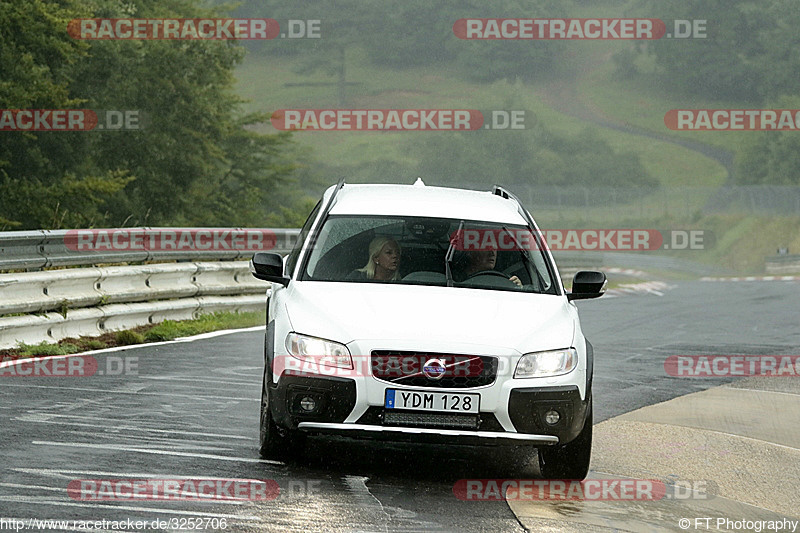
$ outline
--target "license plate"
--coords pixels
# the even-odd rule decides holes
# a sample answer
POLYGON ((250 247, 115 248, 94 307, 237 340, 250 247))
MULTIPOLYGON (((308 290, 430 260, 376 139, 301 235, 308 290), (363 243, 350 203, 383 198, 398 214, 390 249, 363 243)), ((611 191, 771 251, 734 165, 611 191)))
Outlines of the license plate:
POLYGON ((480 394, 451 393, 426 391, 387 389, 385 393, 385 409, 396 409, 426 411, 467 413, 475 414, 479 413, 480 394))

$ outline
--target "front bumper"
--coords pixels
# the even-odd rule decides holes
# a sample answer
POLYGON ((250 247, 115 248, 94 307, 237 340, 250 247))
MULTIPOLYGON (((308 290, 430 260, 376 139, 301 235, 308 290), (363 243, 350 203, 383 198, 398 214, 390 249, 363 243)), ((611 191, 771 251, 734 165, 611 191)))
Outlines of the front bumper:
POLYGON ((508 404, 508 411, 509 417, 514 427, 518 432, 527 433, 541 433, 557 436, 560 443, 567 443, 577 438, 584 426, 591 392, 587 391, 586 401, 582 400, 577 386, 560 386, 556 387, 517 388, 510 390, 508 404), (558 411, 560 418, 555 425, 546 424, 545 413, 550 410, 558 411))
MULTIPOLYGON (((481 411, 476 428, 418 426, 388 423, 384 418, 383 406, 371 405, 362 410, 356 408, 364 402, 364 398, 359 403, 357 381, 348 378, 325 376, 316 377, 283 375, 270 389, 272 415, 278 425, 289 429, 318 434, 331 434, 350 437, 384 440, 453 443, 475 445, 512 444, 545 445, 565 444, 576 438, 584 426, 589 396, 582 400, 579 388, 573 385, 552 387, 518 387, 510 389, 502 402, 494 402, 497 410, 481 411), (318 407, 312 412, 304 412, 300 406, 300 400, 308 396, 313 397, 318 407), (544 421, 544 414, 551 409, 557 410, 561 417, 557 424, 549 425, 544 421), (504 426, 498 418, 508 420, 504 426), (363 413, 357 418, 353 418, 356 412, 363 413)), ((487 394, 488 388, 478 389, 458 389, 463 392, 487 394)), ((413 413, 410 411, 394 411, 398 413, 413 413)))
POLYGON ((388 438, 388 440, 401 440, 405 437, 415 441, 436 442, 446 441, 467 444, 524 444, 551 445, 559 443, 558 436, 504 432, 460 430, 433 428, 386 426, 363 424, 337 423, 302 422, 297 426, 301 430, 312 433, 332 434, 345 436, 375 438, 388 438))
POLYGON ((356 383, 351 379, 332 377, 321 377, 289 376, 283 375, 277 384, 269 386, 270 400, 270 407, 273 419, 280 426, 291 429, 296 429, 301 422, 343 422, 356 406, 356 383), (305 412, 300 406, 300 401, 305 397, 312 397, 317 404, 317 408, 311 412, 305 412))

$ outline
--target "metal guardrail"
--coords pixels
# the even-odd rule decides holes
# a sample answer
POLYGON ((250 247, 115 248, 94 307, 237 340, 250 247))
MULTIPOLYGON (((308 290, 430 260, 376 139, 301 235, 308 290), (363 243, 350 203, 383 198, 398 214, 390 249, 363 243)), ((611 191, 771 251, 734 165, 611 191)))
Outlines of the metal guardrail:
POLYGON ((794 254, 785 254, 783 255, 778 255, 765 258, 765 271, 769 274, 780 274, 800 272, 800 255, 794 254))
POLYGON ((263 311, 265 303, 265 294, 245 295, 189 298, 124 304, 115 304, 71 310, 65 315, 56 312, 0 317, 0 348, 13 348, 20 343, 35 344, 42 342, 55 342, 62 339, 84 336, 97 336, 110 332, 160 322, 164 320, 185 320, 196 318, 201 314, 222 311, 236 312, 263 311))
POLYGON ((21 342, 33 344, 45 341, 52 342, 68 337, 95 336, 111 331, 160 322, 166 319, 183 320, 194 318, 203 313, 222 311, 263 311, 268 285, 251 277, 248 261, 222 261, 218 262, 174 263, 109 267, 101 267, 0 274, 0 348, 11 348, 21 342))
MULTIPOLYGON (((181 230, 174 228, 128 228, 116 230, 76 230, 0 232, 0 272, 0 300, 0 348, 11 348, 20 343, 54 342, 68 337, 91 336, 158 322, 168 319, 181 320, 195 318, 200 314, 219 311, 263 311, 269 285, 252 277, 247 262, 256 250, 245 247, 212 246, 221 243, 213 240, 207 250, 199 247, 177 251, 158 249, 110 249, 100 246, 87 249, 76 249, 75 232, 102 231, 156 235, 180 232, 221 234, 252 231, 242 228, 196 228, 181 230), (53 267, 85 267, 53 270, 41 270, 53 267), (106 264, 121 266, 89 266, 106 264)), ((286 254, 293 246, 299 233, 298 229, 257 230, 270 236, 262 249, 286 254)))
POLYGON ((34 272, 0 274, 0 315, 20 313, 35 313, 65 309, 72 309, 117 303, 124 303, 204 296, 215 296, 263 293, 266 288, 265 283, 252 277, 246 261, 228 261, 222 262, 174 263, 133 266, 83 268, 34 272))
MULTIPOLYGON (((34 230, 26 231, 0 232, 0 271, 9 270, 35 270, 52 267, 77 266, 116 263, 128 263, 162 261, 193 261, 249 259, 254 254, 253 250, 241 249, 201 249, 177 251, 151 250, 99 250, 75 251, 68 246, 68 236, 74 230, 34 230)), ((281 229, 266 230, 274 235, 275 239, 269 249, 284 254, 291 249, 299 233, 299 229, 281 229)), ((126 231, 136 231, 157 234, 167 232, 175 232, 177 228, 148 228, 125 228, 126 231)), ((193 228, 192 231, 249 231, 244 228, 193 228)))

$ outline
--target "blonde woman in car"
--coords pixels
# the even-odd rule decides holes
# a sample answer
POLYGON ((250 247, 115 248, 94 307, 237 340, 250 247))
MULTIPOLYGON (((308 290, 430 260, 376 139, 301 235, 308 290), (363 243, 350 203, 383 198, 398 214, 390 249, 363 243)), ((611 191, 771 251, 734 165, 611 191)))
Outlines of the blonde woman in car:
POLYGON ((399 267, 401 255, 401 250, 399 244, 392 237, 381 236, 373 239, 368 246, 369 260, 365 266, 350 273, 346 278, 350 280, 362 280, 393 281, 399 279, 399 267))

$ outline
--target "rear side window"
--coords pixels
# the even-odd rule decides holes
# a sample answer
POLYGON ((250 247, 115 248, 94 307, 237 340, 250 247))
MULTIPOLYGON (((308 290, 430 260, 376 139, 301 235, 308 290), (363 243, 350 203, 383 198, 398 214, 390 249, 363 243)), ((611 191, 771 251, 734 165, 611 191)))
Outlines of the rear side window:
POLYGON ((294 270, 304 243, 321 208, 322 200, 320 200, 316 205, 305 222, 301 230, 296 243, 292 250, 289 254, 286 261, 286 275, 291 276, 294 270))

